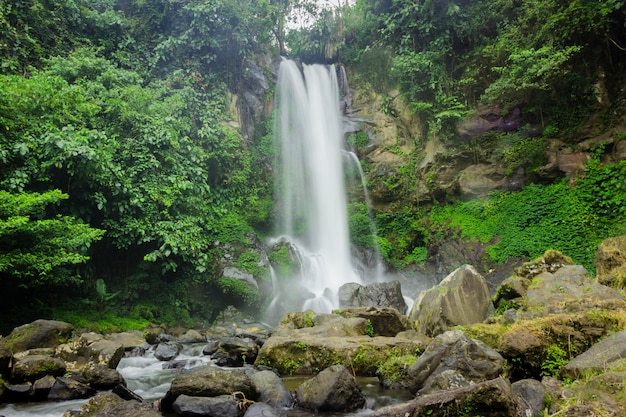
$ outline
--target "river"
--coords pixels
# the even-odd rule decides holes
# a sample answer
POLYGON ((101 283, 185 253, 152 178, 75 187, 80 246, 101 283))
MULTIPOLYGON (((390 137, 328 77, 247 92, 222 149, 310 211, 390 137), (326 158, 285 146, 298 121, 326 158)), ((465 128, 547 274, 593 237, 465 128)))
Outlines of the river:
MULTIPOLYGON (((209 357, 202 355, 203 344, 187 345, 181 354, 175 359, 174 363, 185 365, 176 369, 164 369, 164 365, 169 363, 157 360, 150 349, 142 356, 132 356, 123 358, 117 368, 126 380, 128 388, 135 392, 147 401, 152 401, 164 397, 170 386, 171 382, 181 370, 212 363, 209 357)), ((362 390, 367 399, 366 407, 359 411, 351 413, 314 413, 310 411, 296 409, 282 410, 287 417, 361 417, 366 416, 374 410, 384 406, 410 400, 413 396, 407 391, 382 389, 374 377, 361 377, 357 379, 362 390)), ((31 403, 0 405, 0 416, 11 417, 61 417, 67 410, 77 410, 88 400, 72 400, 74 401, 31 403)), ((285 377, 283 380, 291 392, 295 391, 299 385, 307 379, 306 377, 285 377)))

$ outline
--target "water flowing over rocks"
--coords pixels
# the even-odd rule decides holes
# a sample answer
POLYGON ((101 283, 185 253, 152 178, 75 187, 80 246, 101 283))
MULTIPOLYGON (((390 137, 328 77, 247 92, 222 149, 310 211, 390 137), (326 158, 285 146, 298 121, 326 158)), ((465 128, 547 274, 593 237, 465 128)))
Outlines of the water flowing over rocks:
POLYGON ((258 402, 251 405, 246 411, 243 417, 284 417, 285 415, 284 413, 269 405, 261 402, 258 402))
MULTIPOLYGON (((341 309, 329 314, 310 311, 287 313, 273 331, 253 322, 246 328, 227 318, 208 330, 171 329, 172 335, 156 328, 146 336, 152 343, 148 344, 141 333, 102 335, 92 332, 67 333, 61 343, 43 339, 41 347, 19 339, 32 337, 23 327, 10 338, 0 339, 0 371, 7 384, 0 387, 1 402, 45 401, 94 396, 77 411, 67 411, 65 417, 134 415, 147 417, 173 413, 183 416, 283 416, 285 408, 305 416, 370 407, 357 378, 378 376, 381 386, 415 394, 414 398, 362 411, 369 416, 432 416, 463 417, 475 415, 493 417, 557 415, 570 416, 626 416, 626 349, 626 301, 620 292, 590 277, 587 271, 559 252, 551 251, 521 266, 494 291, 492 315, 462 325, 446 322, 447 329, 426 334, 419 324, 393 308, 368 306, 341 309), (123 376, 116 370, 118 351, 127 358, 157 351, 159 344, 180 345, 179 355, 158 365, 171 371, 172 382, 156 402, 164 411, 156 410, 126 386, 123 376), (303 379, 294 392, 286 387, 283 377, 297 375, 303 379), (225 369, 217 366, 222 355, 240 359, 225 369), (28 350, 13 351, 8 346, 29 346, 28 350), (187 357, 193 348, 199 358, 187 357)), ((459 308, 481 308, 486 283, 469 264, 455 271, 456 275, 418 297, 422 310, 428 292, 449 296, 460 287, 464 295, 455 294, 450 300, 431 305, 432 311, 445 312, 445 303, 459 302, 459 308), (472 281, 476 286, 453 285, 454 279, 472 281)), ((616 246, 611 242, 603 242, 605 249, 616 246)), ((610 258, 600 253, 599 262, 610 258)))
POLYGON ((470 265, 464 265, 451 273, 438 285, 420 294, 414 303, 408 319, 416 322, 416 329, 429 336, 435 336, 455 326, 483 322, 487 317, 491 302, 488 287, 483 277, 470 265))
POLYGON ((166 341, 168 342, 159 343, 156 348, 154 354, 156 358, 162 361, 170 361, 177 357, 182 347, 178 342, 174 341, 166 341))

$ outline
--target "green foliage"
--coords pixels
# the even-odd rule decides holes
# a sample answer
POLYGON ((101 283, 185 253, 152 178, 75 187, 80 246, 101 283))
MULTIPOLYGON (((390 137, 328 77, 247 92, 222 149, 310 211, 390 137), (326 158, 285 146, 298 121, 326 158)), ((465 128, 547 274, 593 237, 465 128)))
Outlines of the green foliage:
POLYGON ((352 148, 358 150, 363 148, 369 144, 370 140, 368 134, 364 132, 357 132, 359 133, 351 134, 346 140, 347 144, 352 148))
POLYGON ((151 325, 150 321, 142 318, 124 317, 111 312, 106 312, 102 313, 84 309, 80 310, 74 310, 70 308, 57 311, 54 316, 56 320, 64 321, 73 325, 77 328, 82 328, 104 333, 120 332, 130 330, 143 330, 151 325))
POLYGON ((253 275, 256 279, 266 280, 266 281, 270 279, 270 272, 268 267, 262 265, 260 253, 249 251, 241 254, 237 260, 237 266, 243 270, 253 275))
POLYGON ((554 344, 547 347, 545 353, 545 357, 541 365, 541 376, 548 376, 557 377, 562 367, 568 363, 570 359, 566 351, 557 345, 554 344))
POLYGON ((530 175, 535 172, 539 168, 545 164, 546 156, 546 147, 547 143, 544 138, 535 138, 531 137, 523 138, 519 138, 515 133, 508 136, 513 139, 513 143, 504 150, 502 160, 504 164, 506 174, 511 175, 516 172, 519 168, 524 168, 526 174, 530 175))
POLYGON ((80 278, 72 266, 86 262, 89 258, 88 251, 91 243, 102 238, 104 231, 90 227, 69 216, 56 215, 45 210, 52 204, 57 204, 68 196, 57 190, 41 193, 24 193, 14 194, 0 189, 0 243, 0 276, 3 280, 12 279, 19 287, 28 287, 45 284, 57 285, 78 282, 80 278))
POLYGON ((279 277, 283 278, 287 278, 291 277, 293 273, 297 271, 298 266, 291 257, 288 246, 283 244, 284 245, 280 245, 268 254, 269 261, 279 277))
POLYGON ((529 101, 535 96, 538 91, 551 91, 556 83, 572 69, 566 65, 570 58, 582 49, 578 46, 569 46, 560 50, 550 45, 545 45, 537 49, 532 48, 516 51, 510 54, 507 60, 507 66, 492 68, 501 76, 485 89, 485 98, 489 100, 512 101, 516 104, 529 101))
POLYGON ((390 357, 384 362, 379 365, 377 371, 377 375, 378 375, 386 380, 393 382, 408 376, 408 368, 419 358, 414 355, 405 355, 399 356, 395 355, 390 357))
POLYGON ((372 85, 383 94, 395 87, 379 81, 378 71, 385 75, 387 81, 396 82, 405 100, 428 125, 431 134, 453 135, 455 123, 466 114, 466 109, 481 100, 494 101, 509 108, 518 105, 524 106, 529 118, 554 119, 560 131, 578 124, 582 108, 592 105, 589 94, 597 78, 595 69, 612 65, 622 50, 625 10, 623 1, 591 2, 580 0, 570 2, 523 0, 514 3, 509 0, 483 1, 439 1, 421 0, 373 1, 360 0, 343 14, 344 26, 343 43, 339 50, 340 58, 373 80, 372 85))
POLYGON ((354 202, 349 204, 348 211, 348 222, 351 242, 358 247, 369 249, 377 249, 377 244, 375 227, 368 208, 366 204, 362 202, 354 202))
POLYGON ((223 277, 218 280, 217 284, 221 289, 224 295, 230 298, 237 304, 252 308, 257 308, 260 302, 260 295, 257 289, 253 288, 245 282, 238 279, 227 277, 223 277))
POLYGON ((605 165, 601 164, 599 160, 596 158, 587 163, 584 176, 577 179, 576 190, 580 195, 582 200, 591 205, 592 209, 606 221, 610 223, 615 222, 624 228, 624 222, 620 219, 624 219, 626 215, 626 161, 623 160, 618 163, 605 165))
POLYGON ((375 333, 373 326, 370 320, 368 318, 367 320, 367 324, 366 328, 365 333, 367 336, 374 337, 375 333))
POLYGON ((427 251, 424 238, 424 230, 421 213, 414 212, 407 208, 402 211, 393 213, 378 213, 376 216, 376 222, 378 234, 378 242, 381 254, 383 258, 392 264, 395 268, 401 269, 412 264, 422 265, 426 261, 427 251))
POLYGON ((532 259, 540 256, 548 249, 555 249, 570 256, 575 262, 584 265, 588 270, 593 271, 595 249, 601 240, 619 231, 614 226, 623 221, 621 216, 608 215, 603 209, 608 201, 612 210, 623 210, 624 195, 623 164, 611 165, 601 168, 592 163, 588 168, 587 176, 579 180, 580 184, 571 189, 565 182, 546 186, 532 185, 517 193, 494 193, 487 201, 476 200, 433 209, 429 214, 430 225, 428 233, 431 240, 456 229, 460 230, 461 237, 486 243, 494 241, 485 249, 492 259, 501 264, 508 258, 521 257, 532 259), (590 190, 605 192, 603 200, 591 197, 590 190), (614 186, 605 186, 603 182, 612 178, 617 177, 614 186))
MULTIPOLYGON (((113 10, 113 2, 66 1, 55 4, 34 0, 14 6, 0 1, 0 21, 8 27, 12 50, 2 49, 3 73, 28 73, 29 77, 0 74, 0 189, 16 193, 61 189, 68 195, 64 204, 28 224, 44 237, 58 235, 48 245, 62 248, 52 257, 17 264, 12 257, 12 274, 34 276, 45 285, 62 282, 80 282, 72 264, 87 261, 88 240, 101 239, 101 229, 108 230, 101 243, 103 250, 89 264, 92 276, 102 276, 118 291, 117 304, 135 303, 142 297, 153 297, 144 304, 161 303, 163 314, 151 314, 156 321, 188 321, 190 313, 199 314, 201 301, 209 318, 220 303, 207 305, 205 300, 185 300, 194 284, 216 285, 211 276, 214 266, 214 242, 245 242, 252 225, 264 224, 271 213, 271 184, 260 172, 266 168, 261 159, 269 156, 252 149, 244 137, 224 124, 227 93, 225 79, 238 88, 239 81, 225 74, 237 74, 230 65, 238 64, 265 45, 270 33, 264 10, 269 5, 244 2, 191 2, 186 5, 164 1, 126 3, 113 10), (31 53, 49 41, 50 27, 57 31, 59 42, 69 36, 73 40, 31 53), (67 249, 57 242, 66 228, 71 231, 66 239, 67 249), (171 298, 163 295, 180 282, 180 287, 171 298), (216 60, 189 60, 215 53, 216 60), (150 64, 167 59, 167 66, 158 69, 150 64), (33 22, 47 30, 30 31, 33 22), (195 32, 211 37, 188 38, 195 32), (70 19, 66 12, 70 6, 76 9, 70 19), (178 307, 179 314, 165 312, 178 307), (41 69, 26 68, 31 63, 41 69), (68 249, 82 244, 81 250, 68 249)), ((92 288, 75 287, 67 296, 82 296, 92 288)))

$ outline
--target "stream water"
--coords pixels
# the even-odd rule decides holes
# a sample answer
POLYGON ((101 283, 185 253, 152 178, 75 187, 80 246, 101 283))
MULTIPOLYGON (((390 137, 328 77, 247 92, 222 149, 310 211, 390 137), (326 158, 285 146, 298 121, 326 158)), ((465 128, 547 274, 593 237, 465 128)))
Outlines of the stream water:
MULTIPOLYGON (((148 351, 144 356, 126 357, 121 360, 117 369, 124 377, 129 388, 147 401, 151 402, 164 397, 169 389, 171 382, 182 369, 187 369, 211 363, 210 357, 202 355, 203 344, 187 345, 182 354, 175 359, 176 363, 185 363, 184 368, 170 369, 164 369, 165 362, 160 361, 155 358, 152 351, 148 351)), ((349 413, 315 413, 310 411, 297 409, 281 410, 287 417, 359 417, 366 416, 374 410, 387 405, 410 400, 412 396, 408 391, 396 390, 385 390, 381 388, 376 378, 358 378, 359 385, 367 399, 366 406, 360 411, 349 413)), ((13 404, 9 404, 0 409, 0 416, 11 417, 60 417, 68 410, 77 410, 88 400, 75 400, 71 401, 13 404)), ((301 383, 305 381, 306 377, 287 377, 283 380, 290 391, 294 392, 301 383)))

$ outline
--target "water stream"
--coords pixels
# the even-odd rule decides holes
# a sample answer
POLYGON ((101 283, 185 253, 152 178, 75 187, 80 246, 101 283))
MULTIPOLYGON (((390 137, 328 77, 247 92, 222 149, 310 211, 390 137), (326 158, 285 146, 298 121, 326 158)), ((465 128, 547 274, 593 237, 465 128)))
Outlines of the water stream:
MULTIPOLYGON (((184 364, 172 369, 164 369, 164 365, 172 364, 155 359, 152 350, 147 351, 145 355, 139 356, 126 357, 121 360, 117 368, 126 380, 128 388, 135 392, 148 402, 163 398, 169 389, 172 381, 182 370, 213 363, 208 356, 201 355, 204 344, 186 345, 184 351, 173 361, 177 364, 184 364)), ((287 417, 311 417, 323 415, 325 417, 359 417, 368 415, 374 410, 386 405, 407 401, 414 397, 407 391, 397 390, 382 390, 376 378, 357 378, 363 392, 367 399, 366 406, 361 410, 350 413, 316 413, 296 408, 282 411, 287 417)), ((0 416, 13 417, 61 417, 67 410, 77 410, 88 400, 72 400, 74 401, 15 404, 8 404, 0 409, 0 416)), ((292 393, 308 377, 287 377, 283 380, 292 393)))

